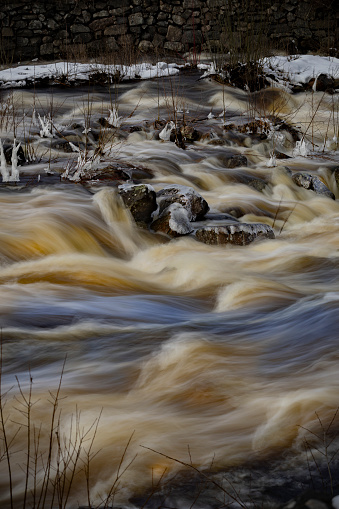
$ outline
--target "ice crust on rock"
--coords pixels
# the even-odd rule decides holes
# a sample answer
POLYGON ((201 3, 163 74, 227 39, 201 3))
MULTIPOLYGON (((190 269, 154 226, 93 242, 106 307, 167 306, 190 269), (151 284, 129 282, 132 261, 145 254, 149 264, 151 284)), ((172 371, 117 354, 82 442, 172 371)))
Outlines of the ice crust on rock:
POLYGON ((191 222, 189 220, 188 211, 179 203, 171 203, 162 213, 151 225, 151 229, 156 232, 160 232, 170 236, 171 237, 176 237, 189 234, 193 231, 193 227, 191 222))
POLYGON ((191 187, 187 186, 172 184, 174 185, 167 185, 157 193, 157 200, 159 204, 159 211, 160 215, 169 205, 176 202, 181 204, 188 212, 188 217, 190 221, 195 221, 203 218, 210 208, 203 197, 191 187))
POLYGON ((198 240, 207 244, 214 245, 234 244, 237 245, 246 245, 258 238, 274 239, 275 237, 273 230, 270 226, 262 223, 237 223, 235 224, 230 224, 219 226, 208 226, 195 230, 194 234, 197 239, 198 240))
POLYGON ((169 227, 174 231, 181 235, 185 235, 193 231, 193 229, 188 216, 188 212, 180 203, 174 203, 168 207, 167 211, 170 212, 169 227))
POLYGON ((118 186, 119 191, 123 191, 121 192, 132 190, 132 189, 141 185, 148 189, 150 191, 156 192, 155 191, 152 185, 145 183, 140 184, 130 183, 125 183, 118 186))

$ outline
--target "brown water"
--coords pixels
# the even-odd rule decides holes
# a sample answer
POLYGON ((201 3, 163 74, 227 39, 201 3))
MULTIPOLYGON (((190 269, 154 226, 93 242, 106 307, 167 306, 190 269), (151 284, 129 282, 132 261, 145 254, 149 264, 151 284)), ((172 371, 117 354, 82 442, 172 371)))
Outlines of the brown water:
MULTIPOLYGON (((157 191, 168 182, 192 186, 206 198, 212 210, 225 211, 240 206, 242 220, 268 223, 275 228, 276 238, 243 246, 207 246, 187 237, 168 242, 137 228, 112 188, 97 188, 94 194, 73 183, 46 184, 48 177, 32 186, 2 186, 0 194, 0 274, 4 418, 12 471, 12 492, 16 508, 23 504, 26 483, 28 398, 31 376, 33 388, 30 429, 29 488, 38 493, 46 470, 53 404, 65 360, 57 417, 60 427, 54 421, 49 500, 53 482, 60 488, 61 465, 72 448, 81 450, 66 507, 88 505, 85 471, 90 456, 89 486, 91 504, 105 502, 114 485, 114 503, 122 507, 143 507, 151 488, 163 475, 162 503, 170 507, 191 508, 200 480, 193 469, 175 480, 170 477, 184 467, 166 456, 190 462, 228 489, 227 474, 247 505, 277 503, 268 487, 281 491, 278 498, 288 499, 289 494, 308 487, 315 459, 305 453, 305 439, 319 462, 324 448, 310 432, 321 433, 330 423, 339 405, 338 351, 339 299, 339 202, 295 186, 281 166, 318 174, 338 198, 339 192, 331 170, 338 162, 337 152, 315 153, 307 158, 278 160, 278 167, 267 168, 271 141, 252 142, 250 137, 237 136, 225 146, 209 145, 207 139, 182 150, 173 143, 155 140, 152 122, 158 117, 170 119, 173 103, 191 112, 186 114, 204 132, 223 133, 219 119, 205 120, 211 109, 218 115, 225 105, 227 118, 236 121, 249 111, 249 95, 208 81, 200 82, 195 75, 173 79, 124 85, 108 94, 105 89, 83 90, 15 91, 12 100, 16 107, 18 140, 31 129, 32 148, 43 159, 21 168, 22 179, 49 166, 55 171, 62 171, 72 155, 50 148, 50 140, 42 140, 30 122, 33 100, 42 115, 53 106, 55 124, 87 123, 107 115, 111 100, 118 98, 120 115, 124 116, 124 125, 148 125, 146 130, 112 138, 112 158, 144 165, 154 171, 155 177, 149 181, 157 191), (246 155, 249 167, 227 170, 222 160, 229 151, 246 155), (260 176, 271 181, 262 194, 238 180, 239 176, 260 176), (126 468, 116 493, 116 477, 126 468)), ((320 146, 326 134, 333 136, 333 124, 328 121, 331 101, 324 96, 315 124, 308 128, 313 102, 322 100, 322 94, 290 96, 280 92, 266 92, 256 104, 302 126, 309 139, 320 146)), ((6 455, 1 455, 0 507, 10 507, 10 488, 6 455)), ((207 485, 195 507, 217 507, 215 499, 225 496, 221 489, 207 485)), ((291 155, 293 144, 287 135, 282 148, 291 155)), ((159 507, 156 494, 145 506, 159 507)), ((69 465, 68 482, 71 476, 73 457, 69 465)), ((59 507, 56 494, 52 506, 59 507)))

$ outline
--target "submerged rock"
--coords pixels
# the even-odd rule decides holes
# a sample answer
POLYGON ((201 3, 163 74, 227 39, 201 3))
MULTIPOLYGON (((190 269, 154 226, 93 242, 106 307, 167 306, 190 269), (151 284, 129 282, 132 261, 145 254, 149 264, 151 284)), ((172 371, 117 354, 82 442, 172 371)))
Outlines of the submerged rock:
POLYGON ((261 192, 265 189, 267 185, 266 183, 263 179, 257 178, 253 178, 253 179, 248 181, 248 186, 253 188, 260 192, 261 192))
POLYGON ((249 244, 258 238, 274 239, 275 237, 273 230, 270 226, 260 223, 237 223, 233 224, 228 224, 220 226, 209 226, 197 229, 194 234, 198 241, 211 245, 222 245, 226 244, 245 245, 249 244))
POLYGON ((172 237, 176 237, 189 234, 193 231, 192 225, 189 220, 188 211, 179 203, 173 203, 163 211, 163 212, 151 225, 151 229, 156 232, 164 233, 172 237))
POLYGON ((228 158, 223 157, 223 164, 224 162, 226 168, 232 169, 237 167, 246 166, 247 166, 247 158, 244 156, 240 154, 237 154, 233 155, 228 158))
POLYGON ((316 176, 306 173, 295 173, 292 177, 293 182, 300 187, 314 191, 318 194, 323 195, 335 200, 335 196, 323 182, 316 176))
POLYGON ((152 213, 157 209, 156 194, 152 186, 145 184, 124 184, 118 187, 119 193, 125 205, 130 211, 134 218, 137 224, 143 227, 149 224, 152 219, 152 213))
POLYGON ((169 206, 173 203, 180 203, 187 211, 189 220, 194 221, 202 219, 210 208, 204 198, 191 187, 178 185, 168 185, 157 193, 157 199, 159 206, 159 212, 160 214, 169 206))
POLYGON ((274 155, 276 159, 289 159, 292 157, 288 155, 275 149, 274 151, 274 155))
POLYGON ((218 138, 214 138, 208 141, 208 145, 217 146, 228 146, 230 145, 230 141, 225 139, 218 138))

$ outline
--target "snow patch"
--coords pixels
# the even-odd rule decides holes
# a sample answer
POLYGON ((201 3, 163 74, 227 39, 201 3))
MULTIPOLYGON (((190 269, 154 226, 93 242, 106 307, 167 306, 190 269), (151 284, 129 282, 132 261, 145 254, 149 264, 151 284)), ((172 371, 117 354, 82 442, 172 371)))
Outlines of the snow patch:
POLYGON ((57 63, 47 64, 11 67, 0 71, 0 88, 24 87, 29 82, 33 82, 38 79, 42 79, 47 78, 58 81, 64 75, 69 83, 79 80, 88 80, 93 73, 103 73, 109 76, 119 76, 121 80, 125 80, 140 79, 144 80, 158 77, 175 75, 179 73, 180 66, 174 63, 159 62, 154 65, 147 63, 142 63, 128 66, 126 65, 83 64, 75 62, 55 62, 57 63))

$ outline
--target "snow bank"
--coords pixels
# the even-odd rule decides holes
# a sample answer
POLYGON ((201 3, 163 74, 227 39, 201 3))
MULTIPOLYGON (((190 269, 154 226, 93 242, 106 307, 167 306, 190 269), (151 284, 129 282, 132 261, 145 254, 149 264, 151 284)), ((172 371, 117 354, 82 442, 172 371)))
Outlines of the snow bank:
POLYGON ((264 60, 264 68, 267 73, 275 73, 278 79, 285 77, 293 84, 301 83, 302 84, 308 83, 310 79, 315 78, 321 74, 326 74, 335 77, 339 77, 339 59, 334 57, 328 57, 316 55, 294 55, 292 56, 277 56, 266 58, 264 60))
MULTIPOLYGON (((325 74, 335 77, 339 77, 339 59, 334 57, 314 55, 291 55, 289 56, 281 56, 267 57, 262 60, 265 73, 271 75, 275 75, 278 81, 287 81, 293 84, 303 84, 308 83, 311 78, 315 78, 321 74, 325 74)), ((198 68, 203 71, 201 79, 217 73, 214 62, 205 64, 199 64, 198 68)), ((274 81, 271 83, 274 85, 274 81)))
POLYGON ((123 65, 83 64, 75 62, 64 62, 36 65, 36 64, 12 67, 6 69, 0 70, 0 88, 21 87, 25 86, 28 82, 32 82, 38 79, 43 79, 47 78, 57 80, 62 77, 66 77, 68 82, 80 80, 88 80, 91 74, 102 72, 112 76, 119 75, 122 80, 143 79, 147 79, 178 74, 180 67, 176 63, 168 64, 164 62, 159 62, 154 65, 148 63, 144 63, 127 66, 123 65))

